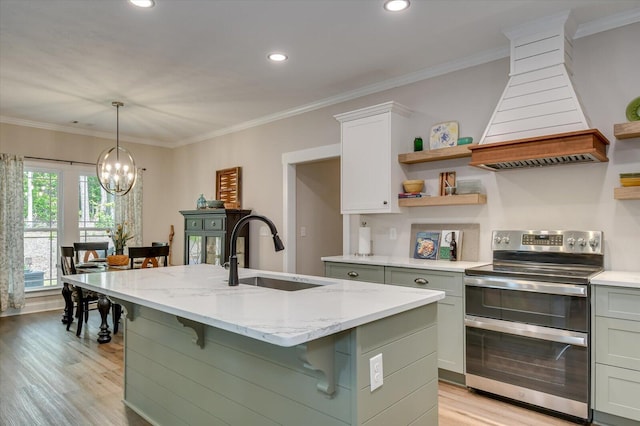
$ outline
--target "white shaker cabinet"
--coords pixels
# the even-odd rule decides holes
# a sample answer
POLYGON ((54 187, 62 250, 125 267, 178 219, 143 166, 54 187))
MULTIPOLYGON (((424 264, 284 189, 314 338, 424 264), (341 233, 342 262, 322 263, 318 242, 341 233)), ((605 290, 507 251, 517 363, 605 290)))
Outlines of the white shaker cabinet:
POLYGON ((408 132, 407 120, 411 112, 408 108, 395 102, 389 102, 334 116, 341 124, 341 214, 394 213, 400 212, 396 195, 402 191, 402 181, 406 178, 398 157, 401 146, 410 144, 411 138, 408 132))

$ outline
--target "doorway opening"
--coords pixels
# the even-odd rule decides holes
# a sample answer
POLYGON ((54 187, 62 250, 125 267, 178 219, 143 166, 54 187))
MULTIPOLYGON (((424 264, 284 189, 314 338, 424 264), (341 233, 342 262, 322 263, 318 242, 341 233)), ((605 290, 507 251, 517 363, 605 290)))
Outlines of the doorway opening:
MULTIPOLYGON (((283 169, 283 204, 284 244, 287 249, 284 253, 283 266, 283 272, 293 273, 297 272, 299 246, 298 241, 307 238, 306 244, 310 246, 323 243, 311 239, 310 230, 307 225, 302 225, 307 228, 302 230, 307 236, 298 238, 299 233, 298 218, 298 195, 297 190, 299 183, 297 167, 319 162, 340 158, 340 145, 336 144, 286 153, 282 155, 283 169)), ((308 182, 300 184, 301 188, 309 184, 316 172, 315 167, 301 170, 308 182)), ((328 183, 334 187, 322 192, 333 191, 339 199, 340 192, 339 177, 336 183, 328 183)), ((326 232, 336 232, 336 236, 343 244, 344 234, 341 229, 326 230, 326 232)), ((317 201, 322 200, 323 194, 315 194, 308 199, 317 201)), ((304 251, 311 257, 315 256, 314 252, 322 249, 318 246, 312 251, 304 251)), ((301 266, 307 264, 306 259, 300 262, 301 266)), ((340 216, 339 202, 336 214, 340 216)))

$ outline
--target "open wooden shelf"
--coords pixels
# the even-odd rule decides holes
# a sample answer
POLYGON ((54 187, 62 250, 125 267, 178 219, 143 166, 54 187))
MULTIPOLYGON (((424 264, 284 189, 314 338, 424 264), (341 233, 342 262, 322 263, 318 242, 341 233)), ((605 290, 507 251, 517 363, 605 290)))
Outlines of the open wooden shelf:
POLYGON ((614 133, 615 137, 619 140, 625 139, 636 138, 640 137, 640 121, 631 122, 616 124, 614 124, 614 133))
POLYGON ((463 195, 441 196, 399 199, 398 203, 400 207, 438 206, 457 205, 475 205, 486 204, 486 194, 461 194, 463 195))
POLYGON ((629 187, 622 187, 614 188, 614 199, 623 200, 640 200, 640 186, 631 186, 629 187))
POLYGON ((411 164, 445 160, 458 158, 471 157, 471 152, 468 147, 474 144, 463 145, 430 150, 399 154, 398 159, 399 163, 406 164, 411 164))

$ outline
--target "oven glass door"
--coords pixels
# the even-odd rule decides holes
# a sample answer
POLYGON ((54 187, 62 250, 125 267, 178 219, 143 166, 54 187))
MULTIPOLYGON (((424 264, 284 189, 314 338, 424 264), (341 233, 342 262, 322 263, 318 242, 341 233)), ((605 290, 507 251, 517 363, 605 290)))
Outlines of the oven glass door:
MULTIPOLYGON (((475 316, 562 329, 583 332, 587 332, 589 323, 589 303, 587 295, 587 286, 581 286, 584 294, 562 293, 566 288, 561 285, 555 289, 546 284, 544 289, 537 289, 543 292, 528 290, 524 291, 519 289, 512 283, 505 281, 493 281, 501 284, 512 285, 512 289, 501 288, 492 284, 487 286, 469 285, 469 282, 478 280, 464 279, 467 283, 465 290, 466 314, 475 316)), ((570 286, 571 290, 577 292, 576 286, 570 286)))
POLYGON ((509 334, 466 326, 466 369, 467 373, 573 400, 581 402, 588 402, 589 359, 587 347, 509 334))

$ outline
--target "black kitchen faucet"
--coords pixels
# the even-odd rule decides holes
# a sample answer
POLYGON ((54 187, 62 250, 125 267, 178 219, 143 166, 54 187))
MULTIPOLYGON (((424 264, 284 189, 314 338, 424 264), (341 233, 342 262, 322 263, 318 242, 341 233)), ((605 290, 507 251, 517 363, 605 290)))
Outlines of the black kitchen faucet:
POLYGON ((238 277, 237 245, 237 237, 242 227, 252 220, 259 220, 267 224, 270 229, 274 243, 274 247, 276 252, 284 250, 284 246, 280 238, 276 227, 271 220, 264 216, 258 215, 248 215, 239 220, 233 229, 231 235, 229 263, 229 275, 228 286, 236 286, 239 284, 238 277))

